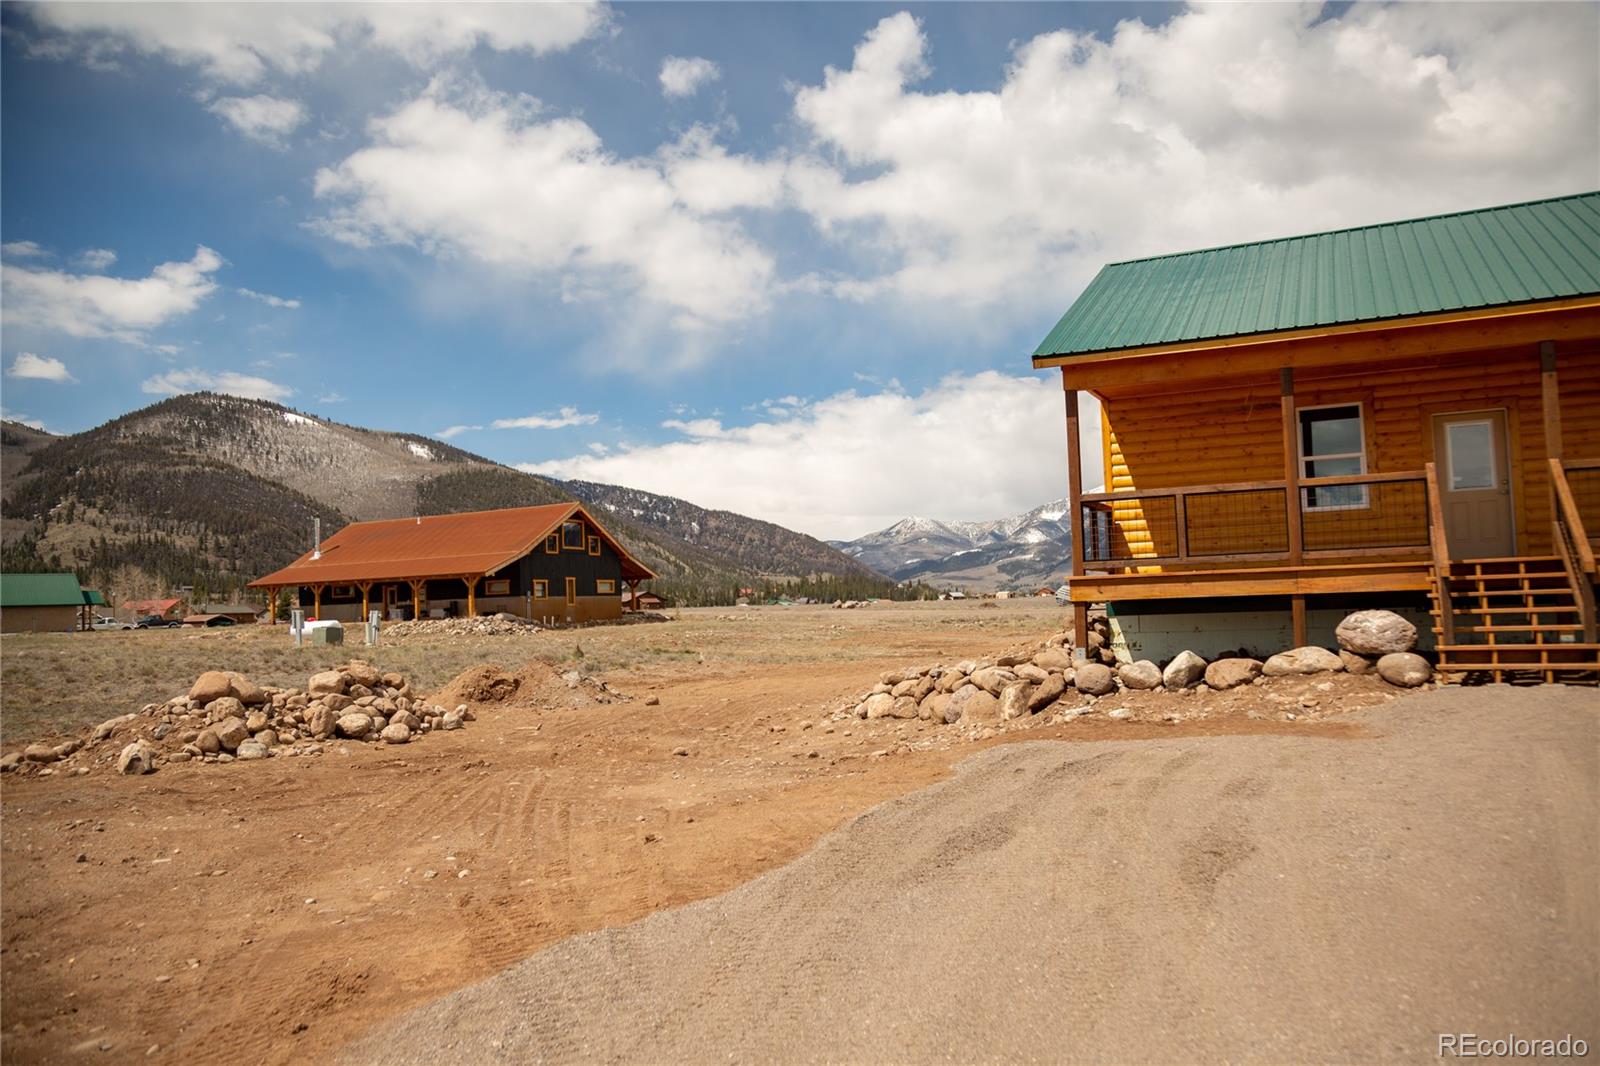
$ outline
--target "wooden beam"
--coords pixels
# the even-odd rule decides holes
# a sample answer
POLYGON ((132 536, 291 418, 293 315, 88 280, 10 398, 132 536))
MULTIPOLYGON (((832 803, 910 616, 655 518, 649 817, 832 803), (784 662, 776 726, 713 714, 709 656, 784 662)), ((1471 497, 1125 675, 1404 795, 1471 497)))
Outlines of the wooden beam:
MULTIPOLYGON (((1084 547, 1083 540, 1084 534, 1079 402, 1077 391, 1066 384, 1066 372, 1063 368, 1063 376, 1067 435, 1069 507, 1070 555, 1069 589, 1085 572, 1084 547)), ((1086 661, 1088 632, 1087 619, 1087 604, 1073 604, 1073 654, 1075 661, 1086 661)))
MULTIPOLYGON (((1299 483, 1302 473, 1299 446, 1299 427, 1294 395, 1294 369, 1285 365, 1280 371, 1281 407, 1282 411, 1285 471, 1285 499, 1288 540, 1288 557, 1291 564, 1298 565, 1303 559, 1303 539, 1300 490, 1299 483)), ((1302 593, 1291 596, 1292 641, 1296 648, 1308 644, 1308 633, 1305 598, 1302 593)))
POLYGON ((1295 596, 1392 591, 1425 591, 1430 587, 1427 560, 1398 564, 1355 564, 1348 566, 1311 566, 1222 571, 1188 571, 1153 574, 1086 575, 1072 586, 1071 599, 1076 606, 1109 600, 1148 600, 1266 596, 1295 596))
POLYGON ((1539 346, 1541 373, 1541 393, 1546 458, 1559 459, 1563 458, 1561 415, 1558 382, 1555 344, 1551 341, 1542 341, 1539 346))
POLYGON ((412 591, 413 603, 413 618, 419 620, 422 616, 423 592, 425 586, 425 580, 407 579, 412 591))
POLYGON ((367 582, 358 583, 361 593, 361 613, 360 620, 363 625, 367 623, 370 609, 369 605, 370 589, 373 583, 369 581, 367 582))
POLYGON ((478 576, 466 575, 462 578, 466 582, 467 588, 467 617, 471 618, 476 616, 475 595, 476 591, 476 587, 480 579, 478 576))
POLYGON ((313 616, 319 619, 321 618, 321 599, 322 591, 326 586, 321 584, 311 585, 314 599, 313 616))
POLYGON ((279 589, 275 586, 268 589, 269 599, 269 625, 277 625, 278 601, 279 589))

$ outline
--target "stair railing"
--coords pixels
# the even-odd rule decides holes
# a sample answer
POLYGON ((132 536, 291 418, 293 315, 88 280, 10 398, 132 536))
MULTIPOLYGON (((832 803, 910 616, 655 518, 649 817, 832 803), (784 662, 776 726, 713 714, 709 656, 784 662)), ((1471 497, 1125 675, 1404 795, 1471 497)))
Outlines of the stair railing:
POLYGON ((1577 604, 1585 642, 1595 644, 1600 627, 1597 623, 1594 584, 1596 573, 1596 561, 1560 458, 1550 458, 1553 540, 1564 567, 1577 604))
POLYGON ((1451 563, 1441 495, 1435 463, 1429 462, 1424 467, 1427 487, 1429 538, 1433 564, 1436 600, 1438 604, 1441 643, 1448 646, 1455 644, 1454 613, 1449 577, 1451 563))

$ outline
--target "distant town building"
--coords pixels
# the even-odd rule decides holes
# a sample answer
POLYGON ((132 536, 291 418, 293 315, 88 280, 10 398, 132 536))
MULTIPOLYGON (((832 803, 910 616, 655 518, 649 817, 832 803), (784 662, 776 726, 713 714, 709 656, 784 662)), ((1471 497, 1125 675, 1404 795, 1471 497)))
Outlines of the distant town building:
POLYGON ((0 574, 0 632, 71 632, 88 626, 92 607, 104 605, 104 599, 98 591, 84 589, 73 573, 26 574, 0 574))

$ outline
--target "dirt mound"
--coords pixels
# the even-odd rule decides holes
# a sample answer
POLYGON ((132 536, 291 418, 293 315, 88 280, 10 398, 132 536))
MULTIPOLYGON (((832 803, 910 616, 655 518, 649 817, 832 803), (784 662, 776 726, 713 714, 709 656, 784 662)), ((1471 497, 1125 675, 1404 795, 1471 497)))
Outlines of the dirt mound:
POLYGON ((512 671, 487 663, 470 667, 433 694, 432 701, 446 705, 490 703, 535 709, 574 708, 625 701, 629 698, 604 682, 591 677, 577 668, 561 672, 550 664, 535 659, 512 671))

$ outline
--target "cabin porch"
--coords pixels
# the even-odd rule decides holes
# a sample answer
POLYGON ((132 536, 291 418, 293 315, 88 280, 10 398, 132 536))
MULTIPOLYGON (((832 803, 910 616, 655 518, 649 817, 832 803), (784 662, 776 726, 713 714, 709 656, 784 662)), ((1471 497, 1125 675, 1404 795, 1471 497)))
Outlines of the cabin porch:
MULTIPOLYGON (((1324 400, 1330 367, 1321 368, 1310 398, 1297 398, 1295 368, 1279 367, 1275 458, 1258 445, 1240 465, 1258 472, 1268 459, 1284 472, 1277 478, 1171 485, 1158 476, 1130 477, 1140 460, 1137 426, 1114 445, 1107 429, 1107 464, 1124 463, 1111 492, 1083 493, 1076 393, 1064 372, 1069 430, 1069 491, 1077 518, 1070 591, 1079 648, 1086 643, 1088 605, 1106 603, 1137 625, 1154 617, 1212 614, 1219 625, 1230 611, 1285 612, 1294 645, 1311 642, 1307 615, 1384 594, 1396 605, 1425 605, 1440 663, 1446 673, 1500 678, 1526 672, 1552 680, 1600 669, 1595 602, 1595 551, 1600 539, 1600 455, 1568 455, 1572 443, 1589 451, 1595 355, 1589 351, 1564 357, 1565 368, 1579 372, 1579 409, 1568 412, 1583 427, 1563 442, 1561 381, 1553 342, 1515 352, 1529 401, 1521 406, 1486 382, 1478 397, 1463 391, 1452 406, 1501 410, 1499 490, 1515 513, 1506 549, 1484 554, 1475 513, 1458 506, 1471 482, 1450 470, 1444 437, 1363 449, 1363 467, 1400 454, 1428 459, 1416 466, 1315 477, 1302 447, 1303 411, 1324 400)), ((1146 424, 1161 417, 1160 405, 1140 396, 1146 424)), ((1420 425, 1430 425, 1426 398, 1415 400, 1420 425)), ((1375 387, 1390 411, 1400 403, 1384 399, 1369 370, 1366 405, 1375 387)), ((1201 391, 1216 384, 1192 381, 1188 387, 1201 391)), ((1484 357, 1461 352, 1462 364, 1484 357)))

